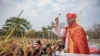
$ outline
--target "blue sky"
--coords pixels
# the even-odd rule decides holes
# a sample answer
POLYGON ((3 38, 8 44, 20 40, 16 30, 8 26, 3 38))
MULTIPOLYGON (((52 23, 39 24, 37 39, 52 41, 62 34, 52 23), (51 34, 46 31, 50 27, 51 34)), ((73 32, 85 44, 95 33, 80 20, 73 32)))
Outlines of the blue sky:
POLYGON ((72 12, 77 14, 77 17, 80 17, 80 10, 82 11, 81 20, 81 24, 86 30, 95 23, 96 23, 100 24, 100 0, 0 0, 0 27, 1 29, 4 24, 7 18, 14 17, 12 16, 17 16, 20 12, 21 10, 25 10, 24 11, 20 17, 26 18, 32 25, 32 28, 36 30, 41 30, 41 28, 42 26, 46 26, 51 24, 51 21, 54 21, 55 17, 57 17, 60 12, 61 14, 62 15, 58 18, 60 18, 60 22, 62 22, 67 24, 66 21, 66 16, 65 18, 66 13, 72 12))

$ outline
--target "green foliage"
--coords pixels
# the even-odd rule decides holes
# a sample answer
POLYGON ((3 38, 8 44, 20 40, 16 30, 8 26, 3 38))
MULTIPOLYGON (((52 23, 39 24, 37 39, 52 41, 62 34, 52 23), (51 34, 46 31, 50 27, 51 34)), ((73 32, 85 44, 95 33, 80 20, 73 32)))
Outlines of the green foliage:
POLYGON ((43 36, 43 32, 42 31, 39 31, 35 32, 35 37, 37 38, 41 38, 43 36))
POLYGON ((27 37, 35 37, 35 30, 32 29, 32 30, 27 31, 26 34, 27 37))
POLYGON ((100 39, 100 24, 94 24, 87 32, 87 33, 91 40, 92 39, 100 39))
POLYGON ((47 30, 47 28, 43 26, 42 29, 43 32, 46 32, 47 30))
POLYGON ((5 33, 6 32, 2 29, 0 29, 0 35, 4 35, 5 33))
POLYGON ((52 26, 50 26, 48 25, 47 29, 50 30, 52 30, 52 26))
POLYGON ((16 24, 17 26, 13 34, 14 35, 21 36, 21 32, 24 33, 26 32, 24 31, 31 29, 31 25, 26 19, 22 18, 14 17, 10 17, 12 18, 7 19, 4 26, 3 25, 3 30, 7 31, 6 32, 10 29, 8 28, 13 28, 16 24))

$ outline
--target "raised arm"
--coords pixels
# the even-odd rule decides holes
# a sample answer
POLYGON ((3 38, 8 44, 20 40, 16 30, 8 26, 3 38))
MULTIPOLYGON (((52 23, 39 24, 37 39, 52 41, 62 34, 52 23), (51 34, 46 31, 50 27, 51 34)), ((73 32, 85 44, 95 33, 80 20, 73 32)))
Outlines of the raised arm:
POLYGON ((53 33, 60 37, 64 37, 65 35, 66 30, 64 29, 60 29, 59 24, 59 19, 58 16, 55 20, 55 24, 56 23, 53 28, 52 31, 53 33))

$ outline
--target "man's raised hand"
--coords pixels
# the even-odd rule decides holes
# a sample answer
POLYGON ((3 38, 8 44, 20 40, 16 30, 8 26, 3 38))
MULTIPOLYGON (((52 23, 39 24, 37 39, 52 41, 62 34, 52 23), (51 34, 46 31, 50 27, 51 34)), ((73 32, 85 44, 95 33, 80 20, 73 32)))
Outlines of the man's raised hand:
POLYGON ((56 26, 58 26, 59 22, 59 18, 57 16, 55 19, 56 26))

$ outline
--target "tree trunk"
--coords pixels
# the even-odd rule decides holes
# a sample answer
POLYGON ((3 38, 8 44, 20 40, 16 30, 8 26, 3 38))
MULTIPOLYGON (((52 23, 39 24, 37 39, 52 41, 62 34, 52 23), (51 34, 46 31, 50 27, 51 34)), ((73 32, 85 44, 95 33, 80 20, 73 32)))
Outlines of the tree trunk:
POLYGON ((44 31, 43 33, 43 40, 44 38, 44 31))

